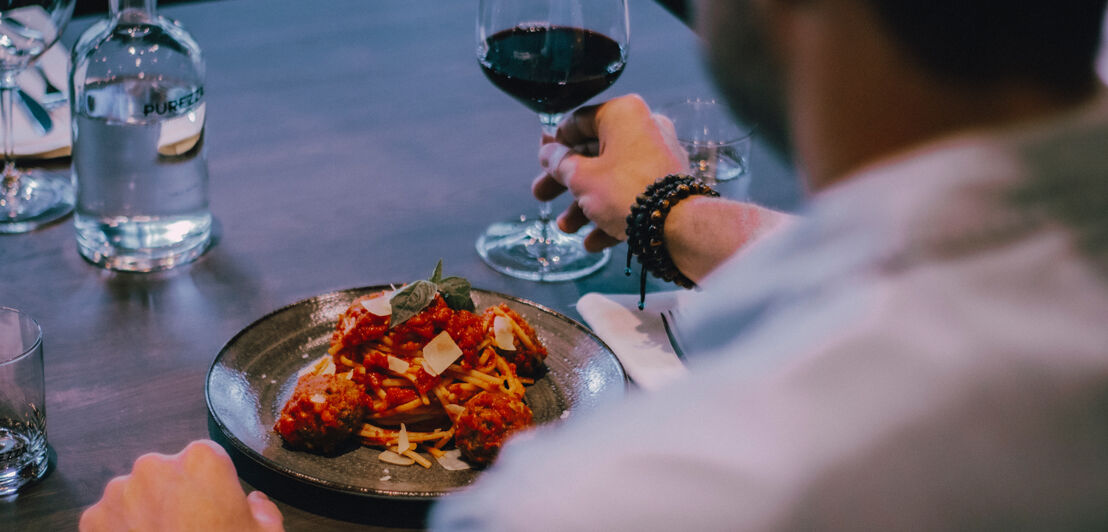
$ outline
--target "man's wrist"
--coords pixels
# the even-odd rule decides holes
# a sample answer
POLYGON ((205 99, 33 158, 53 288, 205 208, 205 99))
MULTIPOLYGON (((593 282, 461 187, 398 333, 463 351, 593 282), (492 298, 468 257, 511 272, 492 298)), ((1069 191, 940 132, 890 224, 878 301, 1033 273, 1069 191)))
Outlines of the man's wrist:
POLYGON ((626 274, 631 275, 631 256, 636 255, 640 264, 640 309, 644 307, 646 272, 666 281, 673 282, 685 288, 693 288, 696 284, 679 270, 671 257, 664 238, 666 219, 671 209, 685 199, 694 196, 718 197, 719 193, 698 179, 684 174, 670 174, 656 181, 637 197, 627 218, 628 255, 626 274))

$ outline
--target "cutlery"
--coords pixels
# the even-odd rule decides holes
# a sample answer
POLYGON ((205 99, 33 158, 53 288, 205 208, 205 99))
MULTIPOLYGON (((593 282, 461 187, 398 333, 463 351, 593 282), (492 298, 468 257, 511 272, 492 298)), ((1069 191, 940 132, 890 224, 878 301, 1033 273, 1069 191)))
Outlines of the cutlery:
POLYGON ((672 311, 668 309, 660 314, 660 315, 666 334, 675 353, 680 360, 685 360, 685 356, 680 344, 681 344, 677 337, 678 335, 676 329, 676 317, 672 311), (667 320, 667 313, 669 317, 667 320))
POLYGON ((41 64, 36 62, 33 67, 44 82, 45 86, 44 93, 41 103, 47 109, 52 109, 64 103, 67 98, 66 94, 53 84, 50 80, 41 64))
POLYGON ((53 122, 48 111, 38 102, 21 88, 17 88, 18 101, 24 110, 32 119, 32 124, 40 135, 45 135, 53 128, 53 122))

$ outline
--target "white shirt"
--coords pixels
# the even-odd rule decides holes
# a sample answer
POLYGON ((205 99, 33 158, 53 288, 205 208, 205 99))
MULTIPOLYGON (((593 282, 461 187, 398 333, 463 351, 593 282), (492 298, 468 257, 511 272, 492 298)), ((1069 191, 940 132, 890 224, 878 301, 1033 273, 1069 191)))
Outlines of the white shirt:
POLYGON ((686 312, 692 372, 666 388, 571 418, 564 426, 540 430, 507 446, 495 466, 470 489, 444 500, 432 513, 432 528, 446 530, 771 530, 1094 529, 1108 527, 1108 104, 1100 101, 1080 113, 1008 133, 982 132, 947 139, 864 170, 815 198, 803 219, 724 264, 704 282, 702 304, 686 312))

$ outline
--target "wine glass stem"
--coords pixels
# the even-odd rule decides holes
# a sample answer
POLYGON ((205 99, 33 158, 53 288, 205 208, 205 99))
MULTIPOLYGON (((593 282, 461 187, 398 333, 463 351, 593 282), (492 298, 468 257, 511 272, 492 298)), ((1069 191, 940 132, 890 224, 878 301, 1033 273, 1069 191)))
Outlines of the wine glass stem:
POLYGON ((14 158, 13 120, 12 115, 14 101, 15 73, 9 70, 0 74, 0 118, 3 124, 3 155, 4 159, 3 178, 3 187, 5 191, 13 190, 18 186, 19 174, 15 167, 14 158))
MULTIPOLYGON (((553 138, 556 134, 558 125, 563 115, 560 113, 553 114, 543 113, 539 113, 539 117, 542 128, 543 136, 553 138)), ((546 201, 541 201, 539 211, 539 219, 542 225, 543 238, 544 242, 549 241, 548 229, 552 220, 552 207, 550 202, 546 201)))

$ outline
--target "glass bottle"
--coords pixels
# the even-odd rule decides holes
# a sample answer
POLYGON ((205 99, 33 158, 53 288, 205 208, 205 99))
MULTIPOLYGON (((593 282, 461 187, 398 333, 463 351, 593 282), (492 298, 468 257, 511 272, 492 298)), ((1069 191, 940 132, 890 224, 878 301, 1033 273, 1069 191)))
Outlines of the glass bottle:
POLYGON ((208 199, 208 174, 203 138, 205 120, 204 65, 199 46, 179 24, 156 14, 156 0, 110 0, 109 18, 93 25, 79 38, 73 49, 71 79, 73 170, 78 188, 75 222, 79 252, 90 262, 112 269, 127 271, 157 271, 188 263, 202 255, 210 243, 211 221, 208 199))

